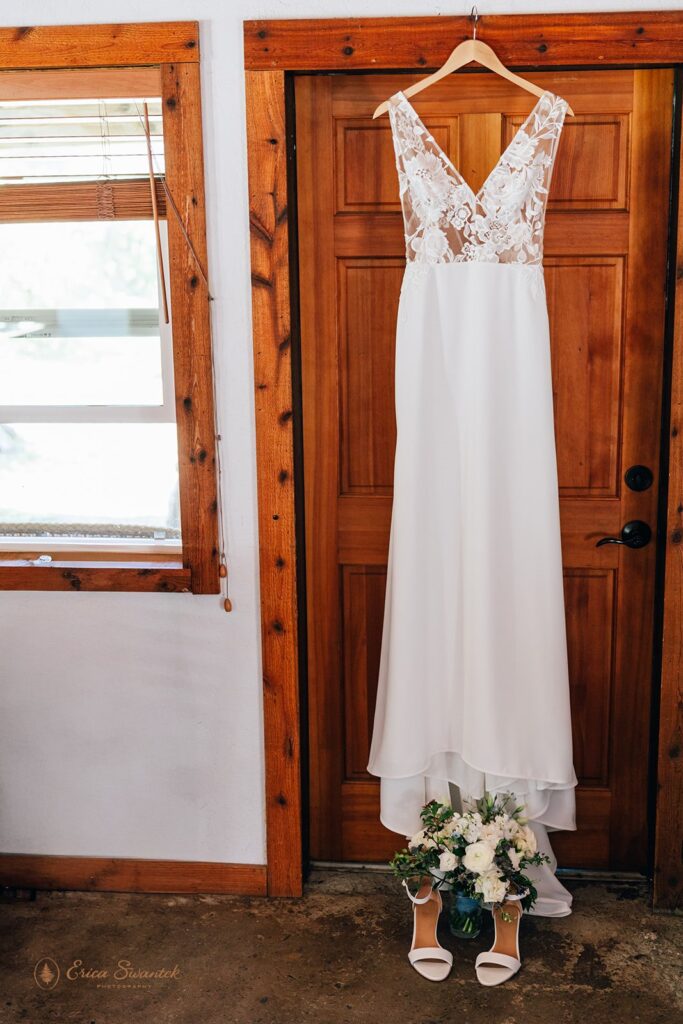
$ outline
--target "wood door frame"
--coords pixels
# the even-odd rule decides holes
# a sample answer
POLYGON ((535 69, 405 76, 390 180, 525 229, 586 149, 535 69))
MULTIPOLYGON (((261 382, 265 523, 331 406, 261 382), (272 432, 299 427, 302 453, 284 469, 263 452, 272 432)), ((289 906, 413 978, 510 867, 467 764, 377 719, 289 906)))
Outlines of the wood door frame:
MULTIPOLYGON (((446 17, 273 20, 244 22, 251 251, 264 709, 268 894, 297 895, 302 892, 303 871, 301 726, 299 716, 299 676, 294 404, 291 295, 294 288, 287 206, 294 187, 294 171, 287 159, 286 84, 291 72, 426 71, 441 65, 456 42, 472 34, 468 16, 446 17)), ((656 703, 659 713, 657 783, 653 872, 655 909, 673 909, 683 905, 683 704, 680 679, 683 669, 683 214, 675 200, 672 215, 672 248, 677 269, 669 296, 673 306, 670 362, 669 463, 665 529, 662 533, 663 582, 659 584, 662 638, 661 684, 656 703)), ((669 12, 482 16, 478 31, 508 65, 527 69, 683 66, 683 11, 669 12)), ((683 187, 683 162, 680 150, 675 156, 683 187)))

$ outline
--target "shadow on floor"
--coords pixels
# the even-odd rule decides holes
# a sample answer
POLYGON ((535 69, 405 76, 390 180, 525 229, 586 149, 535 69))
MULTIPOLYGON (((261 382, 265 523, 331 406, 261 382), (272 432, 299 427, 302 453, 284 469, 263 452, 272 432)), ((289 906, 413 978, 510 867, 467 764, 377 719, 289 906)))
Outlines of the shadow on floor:
POLYGON ((475 954, 490 945, 491 927, 476 941, 454 940, 444 927, 441 941, 454 951, 454 968, 447 982, 437 985, 424 981, 409 967, 406 957, 411 931, 410 907, 391 878, 380 873, 318 871, 311 877, 304 899, 291 900, 206 896, 153 896, 39 892, 35 900, 7 899, 0 908, 0 1022, 38 1024, 252 1024, 446 1024, 602 1024, 683 1024, 682 948, 683 918, 652 914, 645 889, 641 886, 570 882, 575 898, 575 914, 562 920, 524 919, 522 939, 523 968, 515 979, 498 989, 483 989, 474 978, 475 954), (171 977, 114 977, 129 971, 166 971, 171 977))

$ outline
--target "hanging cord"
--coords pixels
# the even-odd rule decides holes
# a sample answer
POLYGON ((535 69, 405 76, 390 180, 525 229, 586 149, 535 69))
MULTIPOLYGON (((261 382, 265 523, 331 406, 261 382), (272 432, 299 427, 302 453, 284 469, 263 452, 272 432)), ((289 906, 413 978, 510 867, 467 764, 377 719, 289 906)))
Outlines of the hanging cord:
POLYGON ((111 158, 110 135, 106 104, 105 100, 99 100, 99 108, 100 130, 102 153, 102 173, 101 177, 105 180, 110 179, 112 169, 111 158))
POLYGON ((213 342, 213 317, 210 303, 214 301, 209 285, 208 277, 184 224, 183 220, 168 186, 164 174, 154 167, 154 157, 151 146, 151 136, 146 102, 144 106, 145 114, 144 118, 138 108, 138 115, 146 137, 152 183, 159 181, 162 186, 167 202, 167 218, 169 208, 171 209, 207 290, 207 297, 209 304, 210 346, 212 380, 214 423, 214 443, 217 477, 217 510, 219 541, 219 569, 220 591, 223 601, 223 606, 226 612, 232 611, 232 604, 229 594, 229 581, 227 563, 227 549, 222 496, 223 491, 222 452, 222 436, 219 430, 215 356, 213 342))
POLYGON ((164 324, 169 324, 169 312, 161 240, 154 170, 148 107, 146 101, 143 105, 144 113, 144 124, 146 138, 151 199, 154 224, 158 267, 164 319, 164 324))

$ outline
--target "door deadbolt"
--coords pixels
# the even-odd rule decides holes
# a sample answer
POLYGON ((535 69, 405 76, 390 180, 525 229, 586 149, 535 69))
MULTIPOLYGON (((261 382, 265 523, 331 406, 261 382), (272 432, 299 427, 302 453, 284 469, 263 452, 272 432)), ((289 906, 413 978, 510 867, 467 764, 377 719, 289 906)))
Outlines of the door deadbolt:
POLYGON ((648 467, 643 465, 633 465, 627 469, 624 478, 626 485, 632 490, 638 492, 645 491, 651 487, 654 479, 652 470, 648 467))

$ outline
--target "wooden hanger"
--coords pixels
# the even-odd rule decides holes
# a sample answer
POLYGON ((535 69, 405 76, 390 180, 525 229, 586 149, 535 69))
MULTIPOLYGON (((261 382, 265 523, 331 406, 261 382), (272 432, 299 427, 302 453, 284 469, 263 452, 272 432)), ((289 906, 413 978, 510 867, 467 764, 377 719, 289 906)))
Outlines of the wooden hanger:
MULTIPOLYGON (((543 95, 545 90, 512 72, 504 65, 490 46, 476 38, 479 16, 475 5, 469 18, 473 21, 473 36, 459 44, 452 52, 440 69, 402 91, 407 99, 439 81, 453 72, 474 61, 514 84, 539 97, 543 95)), ((389 100, 381 103, 374 112, 373 120, 389 110, 389 100)), ((567 113, 573 117, 574 111, 568 105, 567 113)))

